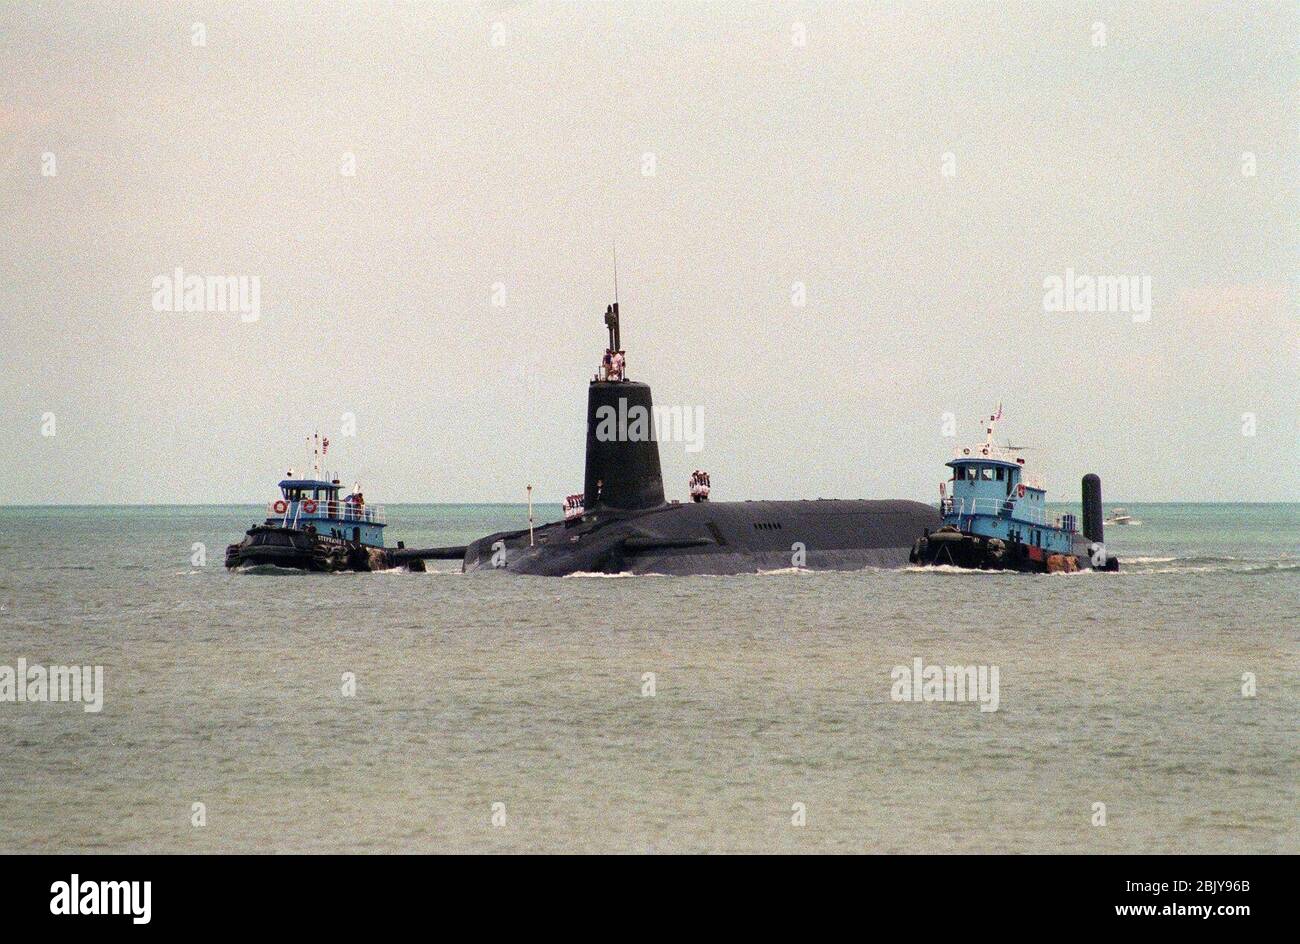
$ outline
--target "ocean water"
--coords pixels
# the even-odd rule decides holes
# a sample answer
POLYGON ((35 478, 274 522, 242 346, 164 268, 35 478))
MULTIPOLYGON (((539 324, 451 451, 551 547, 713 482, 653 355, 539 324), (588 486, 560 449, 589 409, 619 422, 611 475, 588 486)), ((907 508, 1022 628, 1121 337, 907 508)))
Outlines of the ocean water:
MULTIPOLYGON (((430 851, 799 852, 1297 852, 1297 720, 1300 716, 1300 505, 1130 505, 1141 525, 1108 528, 1107 546, 1122 559, 1122 573, 1033 576, 924 570, 765 574, 730 577, 519 577, 501 573, 461 574, 444 561, 430 574, 227 573, 223 548, 262 514, 257 507, 0 508, 0 663, 103 665, 104 709, 91 714, 74 704, 0 702, 0 852, 430 851), (920 657, 926 664, 997 666, 999 710, 982 713, 977 703, 894 702, 890 670, 920 657), (1243 697, 1243 673, 1255 676, 1256 696, 1243 697), (345 672, 355 676, 356 694, 343 694, 345 672)), ((389 506, 390 543, 452 544, 527 522, 519 506, 389 506)))

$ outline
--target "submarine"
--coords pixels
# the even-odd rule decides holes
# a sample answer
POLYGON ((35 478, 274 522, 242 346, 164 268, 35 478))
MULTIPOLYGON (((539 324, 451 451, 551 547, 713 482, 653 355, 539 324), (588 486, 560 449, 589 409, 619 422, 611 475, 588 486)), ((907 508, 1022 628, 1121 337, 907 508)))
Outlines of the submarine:
POLYGON ((584 491, 565 500, 565 519, 540 526, 488 535, 465 546, 463 571, 501 570, 519 574, 561 576, 579 573, 617 574, 726 575, 793 568, 815 570, 907 567, 916 537, 943 524, 936 508, 911 500, 832 499, 722 502, 709 500, 708 475, 697 471, 692 477, 689 502, 668 501, 665 497, 650 385, 628 379, 617 300, 604 312, 609 338, 600 368, 588 385, 584 491))

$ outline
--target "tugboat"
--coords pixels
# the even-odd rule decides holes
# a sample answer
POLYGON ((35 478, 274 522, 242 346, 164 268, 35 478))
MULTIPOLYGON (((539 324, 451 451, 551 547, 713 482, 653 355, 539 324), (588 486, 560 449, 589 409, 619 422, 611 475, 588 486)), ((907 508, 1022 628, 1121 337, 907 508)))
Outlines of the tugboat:
POLYGON ((985 441, 977 446, 959 447, 947 466, 953 470, 950 495, 947 482, 940 483, 942 527, 933 532, 927 531, 914 543, 909 560, 918 565, 948 565, 971 569, 1053 573, 1090 569, 1118 571, 1120 562, 1107 554, 1104 544, 1100 478, 1092 473, 1083 477, 1083 528, 1080 534, 1074 514, 1065 514, 1050 520, 1045 505, 1046 490, 1041 478, 1027 470, 1021 448, 994 445, 994 430, 1002 415, 1002 406, 987 420, 985 441))
POLYGON ((323 479, 318 461, 328 450, 329 440, 317 437, 312 477, 297 477, 291 468, 279 483, 280 497, 268 503, 266 521, 250 528, 241 542, 227 546, 225 564, 228 569, 265 565, 320 572, 385 570, 400 567, 419 572, 425 571, 424 559, 462 559, 465 547, 406 549, 402 541, 394 548, 384 547, 385 512, 382 506, 367 505, 359 485, 340 499, 341 485, 339 478, 323 479))

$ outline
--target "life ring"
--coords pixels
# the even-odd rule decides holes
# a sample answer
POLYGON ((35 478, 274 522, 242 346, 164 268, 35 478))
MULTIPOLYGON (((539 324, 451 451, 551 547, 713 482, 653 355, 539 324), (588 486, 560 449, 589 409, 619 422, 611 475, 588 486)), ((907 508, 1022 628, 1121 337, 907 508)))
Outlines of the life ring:
POLYGON ((302 504, 303 508, 303 511, 309 514, 314 514, 317 510, 317 502, 312 499, 305 499, 302 504))
POLYGON ((276 500, 273 505, 273 509, 276 514, 284 514, 288 509, 288 503, 282 499, 280 500, 276 500))
POLYGON ((1026 492, 1026 488, 1024 484, 1020 483, 1017 488, 1018 497, 1024 497, 1026 492))

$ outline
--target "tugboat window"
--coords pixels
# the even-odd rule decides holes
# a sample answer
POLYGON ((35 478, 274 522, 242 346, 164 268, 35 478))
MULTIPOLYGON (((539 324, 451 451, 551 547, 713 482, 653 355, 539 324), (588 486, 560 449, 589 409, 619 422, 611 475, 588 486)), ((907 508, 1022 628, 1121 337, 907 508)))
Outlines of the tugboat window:
POLYGON ((996 477, 998 481, 1002 481, 1004 479, 1005 475, 1004 476, 1005 470, 999 466, 996 471, 996 477))
POLYGON ((984 467, 982 471, 983 479, 987 481, 993 481, 993 467, 984 467))

